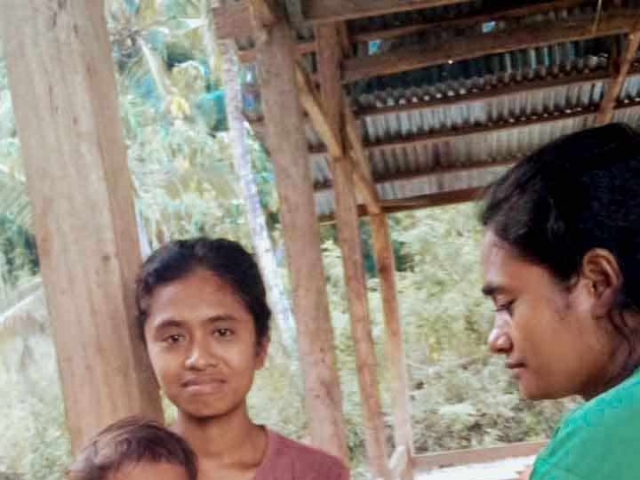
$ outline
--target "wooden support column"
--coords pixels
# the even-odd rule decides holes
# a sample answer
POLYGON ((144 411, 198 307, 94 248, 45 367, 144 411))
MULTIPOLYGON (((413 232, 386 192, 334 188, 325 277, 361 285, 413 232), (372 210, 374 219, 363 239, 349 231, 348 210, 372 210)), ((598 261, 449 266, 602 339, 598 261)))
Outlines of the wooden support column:
POLYGON ((159 419, 162 415, 157 386, 151 374, 134 319, 133 285, 140 258, 130 178, 118 107, 114 72, 102 1, 61 0, 5 0, 0 14, 11 90, 32 205, 39 256, 56 347, 65 402, 66 416, 74 452, 101 427, 129 414, 146 414, 159 419))
MULTIPOLYGON (((354 163, 347 159, 344 152, 344 145, 339 145, 342 155, 333 154, 331 164, 333 178, 336 218, 339 241, 342 255, 352 332, 355 348, 358 377, 364 419, 365 439, 368 461, 374 478, 389 479, 384 433, 384 424, 377 375, 377 365, 369 315, 368 296, 360 236, 356 192, 354 180, 354 163)), ((343 95, 340 76, 341 45, 337 25, 329 24, 316 28, 316 38, 318 45, 318 66, 323 106, 330 129, 334 132, 338 132, 337 138, 342 142, 339 132, 343 131, 342 112, 343 95)))
POLYGON ((348 461, 348 453, 344 431, 341 394, 336 365, 332 330, 322 261, 319 228, 316 216, 309 156, 303 127, 304 119, 296 84, 294 43, 292 33, 286 23, 280 22, 271 29, 264 41, 257 48, 259 73, 268 144, 275 170, 277 188, 281 206, 281 217, 290 273, 301 365, 305 381, 305 396, 312 441, 315 445, 348 461))
POLYGON ((624 86, 631 65, 636 57, 640 41, 640 31, 634 31, 627 36, 627 41, 624 50, 614 71, 614 75, 606 92, 601 104, 597 119, 597 124, 602 125, 611 122, 613 116, 616 103, 624 86))
POLYGON ((402 478, 408 480, 413 479, 412 464, 412 459, 414 452, 413 435, 411 423, 408 376, 404 353, 395 275, 395 261, 388 220, 385 213, 370 216, 374 249, 379 279, 386 331, 385 348, 388 369, 390 373, 392 393, 394 429, 394 440, 396 449, 404 447, 408 458, 408 465, 402 478))

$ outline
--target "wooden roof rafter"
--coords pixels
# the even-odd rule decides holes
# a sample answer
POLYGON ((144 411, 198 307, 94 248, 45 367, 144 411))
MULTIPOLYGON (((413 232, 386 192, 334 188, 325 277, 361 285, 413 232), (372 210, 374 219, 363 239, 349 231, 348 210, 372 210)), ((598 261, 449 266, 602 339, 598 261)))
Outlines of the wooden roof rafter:
POLYGON ((345 127, 347 134, 348 145, 346 153, 341 140, 340 133, 333 128, 328 120, 322 104, 309 76, 299 65, 296 71, 301 101, 314 127, 327 147, 330 158, 343 158, 353 163, 355 181, 357 187, 363 198, 368 209, 372 213, 380 213, 379 199, 371 178, 371 171, 367 168, 368 162, 364 153, 364 148, 361 144, 355 123, 355 119, 348 109, 347 103, 345 101, 345 127))
POLYGON ((406 11, 439 7, 464 3, 469 0, 351 0, 347 1, 341 0, 306 0, 304 3, 304 13, 305 19, 312 23, 327 23, 374 16, 406 11))
POLYGON ((596 26, 593 19, 585 19, 559 22, 552 26, 546 23, 502 31, 457 38, 435 45, 431 45, 427 52, 424 45, 414 45, 383 54, 346 60, 344 67, 344 82, 350 83, 367 78, 386 75, 480 57, 486 55, 501 53, 523 49, 539 47, 559 43, 628 33, 637 30, 640 23, 637 10, 629 11, 620 10, 615 13, 604 15, 596 26))
MULTIPOLYGON (((465 27, 490 21, 504 20, 538 14, 556 10, 572 8, 584 4, 586 0, 553 0, 547 2, 523 5, 505 9, 494 8, 489 10, 453 18, 388 28, 376 29, 369 31, 355 32, 350 35, 349 45, 369 41, 391 39, 407 35, 415 34, 434 29, 444 29, 465 27)), ((234 26, 236 34, 239 33, 237 27, 241 20, 235 21, 229 21, 230 18, 248 14, 247 10, 237 5, 229 10, 220 14, 224 16, 220 23, 228 22, 234 26)), ((312 40, 300 40, 297 45, 298 56, 316 52, 316 43, 312 40)), ((243 63, 249 63, 255 61, 255 49, 247 49, 239 51, 240 59, 243 63)), ((249 36, 253 33, 250 25, 248 29, 243 29, 238 36, 249 36)), ((221 31, 226 32, 231 29, 223 27, 221 31)), ((345 26, 344 21, 340 25, 345 26)), ((248 1, 244 0, 240 4, 248 1)))
POLYGON ((610 122, 613 116, 616 103, 627 79, 629 71, 634 61, 637 57, 638 48, 640 44, 640 30, 635 30, 629 34, 626 42, 625 49, 620 58, 613 72, 613 77, 600 107, 597 122, 599 124, 605 124, 610 122))

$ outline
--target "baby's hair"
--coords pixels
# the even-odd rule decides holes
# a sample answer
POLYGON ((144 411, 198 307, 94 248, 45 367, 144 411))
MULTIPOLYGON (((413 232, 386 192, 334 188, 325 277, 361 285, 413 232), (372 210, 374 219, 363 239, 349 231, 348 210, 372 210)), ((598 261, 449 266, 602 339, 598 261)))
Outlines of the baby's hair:
POLYGON ((128 417, 112 424, 96 435, 80 453, 67 472, 69 480, 104 480, 111 474, 116 472, 125 467, 143 462, 166 463, 184 467, 188 480, 196 480, 198 471, 196 456, 185 440, 156 422, 139 417, 128 417))

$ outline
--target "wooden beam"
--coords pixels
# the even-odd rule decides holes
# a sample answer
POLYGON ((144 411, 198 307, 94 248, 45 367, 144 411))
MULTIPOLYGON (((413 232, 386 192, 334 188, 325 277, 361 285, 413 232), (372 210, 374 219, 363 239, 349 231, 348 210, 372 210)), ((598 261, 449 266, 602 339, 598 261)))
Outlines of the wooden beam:
POLYGON ((330 153, 335 197, 335 213, 339 243, 341 249, 352 335, 354 344, 363 418, 367 459, 374 478, 390 480, 385 445, 385 429, 377 376, 377 364, 369 314, 368 297, 357 210, 357 201, 354 180, 355 163, 346 158, 342 138, 338 132, 343 131, 343 95, 340 74, 341 48, 338 29, 335 25, 328 24, 316 27, 316 40, 318 44, 318 71, 320 79, 323 112, 310 90, 312 86, 306 85, 307 92, 301 94, 312 104, 308 110, 309 115, 327 140, 330 153))
POLYGON ((354 147, 351 136, 348 137, 350 153, 345 152, 340 134, 340 130, 331 125, 314 86, 309 77, 300 66, 297 66, 296 73, 301 103, 309 116, 312 124, 325 145, 330 158, 344 158, 352 163, 356 185, 371 212, 379 212, 377 192, 369 180, 370 173, 361 160, 354 159, 351 152, 358 153, 358 146, 354 147))
MULTIPOLYGON (((612 76, 605 70, 597 70, 584 73, 573 73, 568 75, 564 74, 554 77, 537 78, 532 80, 524 80, 520 82, 513 82, 506 85, 489 85, 485 89, 473 91, 464 94, 452 96, 444 96, 427 100, 422 100, 387 106, 362 108, 358 109, 357 114, 358 119, 383 115, 417 111, 428 111, 445 107, 452 107, 458 105, 467 105, 473 102, 488 101, 511 95, 519 95, 530 92, 538 92, 559 87, 567 87, 591 84, 608 80, 612 76)), ((640 75, 640 68, 636 66, 631 68, 631 74, 640 75)))
MULTIPOLYGON (((423 145, 455 140, 466 136, 507 131, 533 125, 540 125, 570 119, 574 119, 593 116, 595 112, 594 108, 589 110, 578 110, 566 112, 555 112, 512 121, 506 121, 496 124, 485 124, 477 126, 473 126, 450 130, 440 131, 416 135, 410 137, 387 140, 375 143, 368 144, 366 147, 369 152, 377 150, 385 150, 396 147, 415 145, 423 145)), ((618 108, 628 108, 633 105, 625 105, 618 108)))
POLYGON ((216 7, 212 8, 212 16, 217 38, 222 40, 227 39, 248 38, 254 36, 254 23, 251 6, 249 0, 235 1, 230 1, 226 0, 216 7))
MULTIPOLYGON (((316 50, 316 45, 315 40, 311 41, 302 41, 297 43, 295 49, 296 51, 296 55, 300 56, 315 52, 316 50)), ((241 50, 238 52, 239 60, 243 63, 252 63, 256 61, 256 53, 255 49, 248 49, 246 50, 241 50)))
MULTIPOLYGON (((463 166, 451 166, 435 168, 431 170, 420 172, 413 172, 407 173, 405 172, 397 173, 384 177, 378 179, 376 185, 380 186, 389 183, 408 181, 422 182, 440 178, 446 175, 463 174, 474 172, 480 172, 491 169, 502 167, 508 167, 514 165, 521 157, 513 158, 491 162, 483 162, 475 164, 463 166)), ((314 187, 315 192, 319 192, 328 191, 332 189, 331 183, 314 187)))
POLYGON ((349 59, 345 61, 344 72, 344 82, 352 82, 371 77, 391 74, 484 56, 521 49, 538 47, 558 43, 626 33, 638 29, 638 10, 629 10, 603 16, 595 30, 593 19, 560 22, 554 25, 545 24, 522 26, 510 30, 451 39, 439 45, 430 46, 427 51, 424 45, 414 45, 384 54, 349 59))
POLYGON ((343 112, 344 116, 344 130, 347 144, 354 162, 356 166, 355 170, 356 182, 359 186, 368 210, 370 214, 377 214, 381 213, 378 194, 373 178, 367 154, 363 144, 357 121, 348 103, 345 99, 343 104, 344 108, 343 112))
POLYGON ((547 442, 527 442, 494 447, 462 450, 422 455, 414 457, 415 468, 421 470, 427 470, 480 463, 486 463, 511 458, 534 456, 538 453, 546 446, 547 442))
POLYGON ((21 143, 33 214, 38 251, 48 306, 52 322, 72 449, 76 451, 100 429, 120 418, 133 414, 143 414, 161 419, 162 415, 157 386, 153 378, 135 320, 133 290, 134 279, 141 261, 133 202, 132 188, 116 93, 115 77, 102 2, 63 2, 55 0, 8 0, 3 3, 1 22, 16 122, 21 143))
POLYGON ((292 94, 297 89, 294 41, 289 27, 283 22, 273 26, 264 42, 258 45, 258 65, 262 88, 262 97, 269 151, 273 162, 281 210, 280 214, 285 242, 291 283, 301 366, 304 375, 305 399, 311 437, 313 444, 332 453, 348 464, 349 456, 345 436, 342 408, 342 398, 336 364, 333 336, 322 262, 319 226, 315 217, 315 207, 309 158, 304 130, 300 128, 304 121, 299 95, 292 94))
POLYGON ((527 4, 506 9, 500 7, 489 7, 479 12, 468 15, 457 16, 447 19, 442 19, 420 23, 403 25, 384 29, 376 29, 369 31, 354 32, 351 36, 352 42, 365 42, 397 38, 401 36, 417 34, 434 29, 441 30, 476 25, 486 22, 510 19, 570 8, 584 4, 585 0, 555 0, 541 3, 527 4))
POLYGON ((624 86, 630 68, 633 62, 637 57, 638 48, 640 44, 640 31, 634 31, 628 35, 627 41, 623 52, 620 58, 613 77, 604 97, 601 104, 597 120, 600 125, 608 123, 612 120, 616 103, 624 86))
MULTIPOLYGON (((479 200, 482 196, 486 187, 473 187, 457 190, 439 192, 431 194, 395 200, 381 200, 381 207, 384 213, 389 214, 412 210, 442 206, 479 200)), ((336 222, 333 214, 319 215, 319 223, 324 224, 332 224, 336 222)), ((364 217, 369 216, 369 213, 363 205, 358 205, 358 212, 359 216, 364 217)))
POLYGON ((368 17, 411 10, 425 9, 430 8, 463 3, 468 0, 351 0, 347 1, 341 0, 306 0, 304 3, 304 13, 305 19, 313 23, 329 23, 351 19, 368 17))
MULTIPOLYGON (((440 29, 457 28, 486 22, 520 17, 548 11, 564 9, 584 4, 585 0, 557 0, 537 4, 527 5, 504 10, 495 8, 471 15, 442 20, 435 22, 428 22, 384 29, 377 29, 349 34, 344 23, 340 23, 343 53, 347 56, 351 49, 351 43, 365 42, 396 38, 401 36, 419 33, 433 29, 440 29)), ((237 29, 237 24, 242 21, 250 21, 248 13, 237 4, 247 1, 240 2, 235 2, 232 10, 221 13, 222 32, 229 36, 233 33, 227 25, 232 25, 237 29), (234 15, 241 17, 229 20, 234 15)), ((316 52, 316 41, 303 40, 297 43, 296 48, 299 56, 316 52)), ((251 63, 255 61, 255 49, 240 50, 239 57, 242 63, 251 63)), ((237 37, 250 36, 253 32, 243 29, 236 30, 237 37)))
POLYGON ((414 451, 413 435, 409 394, 409 383, 404 351, 395 273, 396 271, 395 258, 387 216, 384 214, 370 215, 370 222, 376 263, 378 274, 385 326, 385 351, 387 367, 390 374, 391 393, 393 408, 394 442, 396 449, 390 460, 390 468, 394 474, 394 478, 400 478, 404 480, 411 480, 413 476, 412 458, 414 451))
POLYGON ((269 28, 276 24, 279 20, 280 16, 278 13, 277 6, 273 0, 247 0, 249 4, 252 18, 255 26, 256 22, 259 28, 269 28))

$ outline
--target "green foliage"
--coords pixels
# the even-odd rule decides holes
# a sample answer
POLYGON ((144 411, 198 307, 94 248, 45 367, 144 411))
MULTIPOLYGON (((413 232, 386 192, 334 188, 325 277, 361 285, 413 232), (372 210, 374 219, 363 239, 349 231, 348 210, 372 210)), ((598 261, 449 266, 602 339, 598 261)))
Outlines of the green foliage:
POLYGON ((64 469, 70 459, 69 442, 65 427, 63 406, 54 351, 51 339, 42 337, 29 338, 27 350, 20 344, 25 341, 17 338, 13 345, 5 345, 0 366, 0 384, 2 392, 2 402, 0 402, 0 429, 3 433, 3 439, 0 443, 0 473, 21 473, 25 479, 36 480, 63 480, 64 469))

